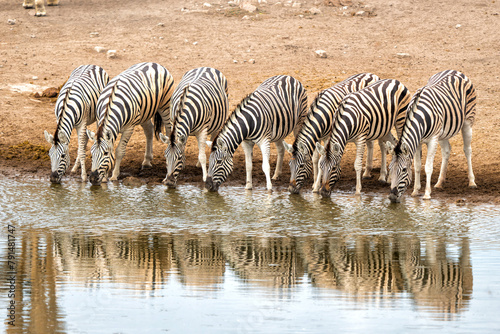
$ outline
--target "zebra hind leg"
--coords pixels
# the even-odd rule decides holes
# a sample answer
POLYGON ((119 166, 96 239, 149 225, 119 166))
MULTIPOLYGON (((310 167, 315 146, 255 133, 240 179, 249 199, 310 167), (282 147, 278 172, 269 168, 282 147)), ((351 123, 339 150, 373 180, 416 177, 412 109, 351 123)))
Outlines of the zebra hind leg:
POLYGON ((152 166, 151 162, 153 158, 153 144, 154 128, 152 123, 151 120, 147 121, 141 125, 143 129, 144 133, 146 137, 146 147, 144 159, 141 169, 147 168, 151 168, 152 166))
POLYGON ((277 162, 274 175, 273 174, 272 180, 278 180, 282 173, 283 160, 284 156, 285 149, 284 146, 283 141, 278 141, 274 143, 277 149, 277 162))
POLYGON ((134 128, 133 127, 123 131, 121 136, 120 141, 116 149, 116 161, 111 178, 108 179, 111 181, 115 181, 117 180, 120 173, 120 167, 121 161, 123 158, 126 152, 126 148, 127 144, 131 137, 133 133, 134 128))
POLYGON ((34 0, 24 0, 23 5, 24 8, 26 9, 30 9, 34 7, 34 0))
POLYGON ((423 198, 424 199, 430 199, 431 197, 431 181, 433 169, 433 165, 438 143, 436 138, 432 138, 428 143, 427 148, 427 157, 425 166, 426 180, 425 192, 423 198))
POLYGON ((472 188, 476 188, 477 186, 475 182, 475 177, 473 172, 471 155, 472 151, 471 147, 472 133, 472 125, 470 121, 468 120, 467 119, 462 129, 462 133, 464 146, 464 152, 467 160, 468 170, 469 187, 472 188))
POLYGON ((254 142, 244 141, 243 140, 242 145, 245 154, 246 176, 246 184, 245 189, 248 190, 252 190, 252 166, 253 152, 254 142))
POLYGON ((366 141, 367 151, 367 156, 365 170, 362 177, 364 179, 371 179, 372 177, 371 172, 373 168, 373 141, 368 141, 367 143, 366 141))
POLYGON ((44 0, 35 0, 35 16, 46 16, 46 12, 44 4, 44 0))
POLYGON ((437 183, 436 183, 434 187, 437 188, 442 188, 443 184, 446 180, 447 168, 451 152, 451 146, 448 140, 443 140, 439 142, 439 143, 441 147, 442 156, 442 160, 440 172, 437 183))

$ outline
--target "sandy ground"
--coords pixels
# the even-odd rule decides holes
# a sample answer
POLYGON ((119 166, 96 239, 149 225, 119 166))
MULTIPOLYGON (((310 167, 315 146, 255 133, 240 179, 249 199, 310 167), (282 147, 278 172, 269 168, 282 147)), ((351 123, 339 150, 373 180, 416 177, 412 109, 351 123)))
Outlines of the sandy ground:
MULTIPOLYGON (((495 0, 445 0, 437 2, 432 0, 405 1, 397 0, 337 1, 299 0, 295 3, 271 0, 253 4, 258 8, 253 14, 225 1, 210 2, 145 0, 141 1, 62 0, 59 7, 47 7, 47 17, 34 17, 34 9, 24 10, 21 1, 0 0, 0 172, 8 177, 24 178, 32 176, 48 178, 50 172, 49 147, 42 134, 45 129, 52 133, 55 129, 54 98, 38 98, 33 94, 46 88, 61 86, 74 68, 82 64, 95 64, 101 66, 113 77, 135 63, 146 61, 158 62, 168 68, 178 82, 185 72, 198 66, 211 66, 220 69, 228 79, 231 109, 266 78, 278 74, 289 74, 300 80, 306 87, 310 102, 318 92, 355 73, 372 72, 383 78, 395 78, 402 82, 413 92, 425 84, 431 75, 445 69, 457 69, 470 77, 476 87, 478 98, 473 139, 473 162, 478 188, 473 190, 467 188, 466 164, 460 135, 451 140, 453 151, 449 166, 448 180, 442 191, 433 190, 433 197, 459 202, 500 203, 499 142, 500 116, 496 110, 499 99, 500 46, 496 32, 500 31, 500 2, 495 0), (117 51, 117 57, 108 59, 106 53, 96 53, 96 46, 117 51), (328 58, 316 58, 314 50, 325 50, 328 58), (312 8, 320 9, 315 15, 312 8)), ((164 144, 155 141, 153 169, 144 173, 140 172, 145 140, 142 130, 139 126, 132 138, 122 165, 122 177, 135 176, 146 182, 159 182, 165 177, 164 144)), ((201 170, 195 167, 197 150, 194 138, 189 138, 187 165, 177 184, 191 183, 202 187, 201 170)), ((354 192, 355 178, 353 167, 354 146, 350 144, 342 162, 343 176, 336 189, 354 192)), ((363 181, 363 192, 389 193, 388 187, 380 185, 376 180, 380 164, 380 152, 376 146, 374 179, 363 181)), ((225 184, 244 186, 244 157, 240 147, 235 155, 235 170, 225 184)), ((265 188, 265 181, 260 162, 260 151, 255 147, 254 170, 254 188, 265 188)), ((285 191, 290 177, 286 155, 283 178, 273 183, 277 190, 285 191)), ((433 183, 437 180, 441 157, 438 151, 434 166, 433 183)), ((76 157, 76 141, 73 135, 71 160, 76 157)), ((271 164, 276 161, 276 152, 273 146, 271 164)), ((86 163, 90 169, 90 152, 86 163)), ((78 178, 78 174, 66 178, 78 178)))

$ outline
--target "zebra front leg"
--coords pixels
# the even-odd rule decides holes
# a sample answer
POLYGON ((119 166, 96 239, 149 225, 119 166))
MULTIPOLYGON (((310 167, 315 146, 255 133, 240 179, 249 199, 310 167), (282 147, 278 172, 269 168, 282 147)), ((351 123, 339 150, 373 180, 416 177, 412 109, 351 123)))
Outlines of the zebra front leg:
POLYGON ((46 12, 44 4, 44 0, 35 0, 35 16, 46 16, 46 12))
POLYGON ((120 167, 121 161, 124 156, 126 152, 126 147, 133 133, 134 128, 133 127, 123 131, 118 145, 115 152, 116 157, 116 161, 115 166, 113 170, 112 177, 108 180, 112 181, 116 181, 117 180, 120 173, 120 167))
POLYGON ((203 178, 203 182, 206 182, 207 175, 206 158, 206 154, 205 149, 206 145, 207 133, 207 127, 200 132, 196 135, 197 140, 198 144, 198 151, 199 149, 198 160, 197 167, 199 167, 198 165, 201 165, 203 178))
POLYGON ((472 125, 470 121, 466 120, 464 125, 462 129, 463 142, 464 146, 463 149, 467 160, 468 170, 469 187, 472 188, 476 188, 477 186, 475 182, 475 177, 473 172, 471 156, 472 151, 471 147, 472 135, 472 125))
POLYGON ((356 157, 354 165, 354 168, 356 172, 356 190, 355 195, 360 195, 362 186, 361 185, 361 181, 362 163, 365 146, 366 142, 364 139, 359 139, 361 140, 356 141, 356 157))
POLYGON ((86 130, 86 123, 83 122, 77 129, 78 141, 78 155, 77 159, 80 163, 75 162, 75 166, 73 167, 72 172, 75 172, 80 164, 81 170, 81 177, 83 182, 87 182, 87 174, 85 165, 86 155, 86 149, 88 141, 88 138, 86 130))
POLYGON ((372 177, 371 172, 373 168, 373 141, 368 141, 367 143, 366 141, 367 150, 367 154, 366 165, 365 170, 363 175, 363 179, 371 179, 372 177))
POLYGON ((274 175, 273 174, 272 180, 278 180, 282 173, 282 169, 284 154, 285 150, 284 145, 282 140, 280 141, 275 142, 275 145, 277 149, 277 162, 274 175))
POLYGON ((433 164, 438 142, 437 143, 437 138, 433 138, 428 142, 427 149, 427 157, 425 167, 426 178, 426 182, 425 191, 423 199, 430 199, 431 197, 431 180, 433 169, 433 164))
POLYGON ((265 174, 266 178, 266 183, 267 189, 268 191, 272 191, 272 184, 270 174, 270 165, 269 161, 270 155, 270 141, 266 140, 258 144, 259 148, 261 149, 262 155, 262 168, 265 174))
POLYGON ((318 168, 318 174, 315 181, 313 185, 313 193, 319 193, 319 191, 321 186, 322 172, 321 168, 318 168))
MULTIPOLYGON (((421 168, 422 148, 422 144, 420 144, 417 148, 415 153, 414 160, 414 173, 415 177, 414 184, 414 189, 411 195, 412 196, 418 196, 419 192, 421 188, 421 182, 420 178, 421 172, 421 168)), ((408 171, 409 174, 412 171, 408 171)))
POLYGON ((439 143, 441 147, 442 156, 442 160, 440 172, 437 183, 436 183, 434 187, 437 188, 442 188, 442 186, 446 179, 447 169, 448 164, 451 152, 451 146, 449 142, 449 140, 443 140, 439 142, 439 143))
POLYGON ((383 183, 387 183, 387 177, 388 173, 387 166, 387 148, 385 144, 384 143, 388 141, 392 143, 394 146, 395 142, 394 138, 391 133, 389 138, 388 136, 387 136, 378 140, 379 145, 381 153, 381 164, 380 175, 378 181, 383 183))
MULTIPOLYGON (((146 137, 146 147, 144 159, 141 169, 152 167, 151 160, 152 162, 153 156, 153 143, 154 127, 151 121, 152 120, 147 121, 141 125, 143 129, 144 133, 146 137)), ((122 137, 123 139, 123 134, 122 137)))
POLYGON ((321 172, 318 170, 319 152, 316 150, 318 149, 314 149, 312 157, 313 169, 313 187, 312 185, 313 192, 317 192, 319 190, 319 186, 316 190, 317 179, 318 181, 318 172, 321 172))
POLYGON ((50 6, 55 6, 59 5, 59 0, 47 0, 47 5, 50 6))
POLYGON ((251 190, 252 188, 252 167, 253 151, 254 143, 250 141, 242 141, 242 146, 244 150, 245 155, 246 177, 246 184, 245 189, 247 190, 251 190))

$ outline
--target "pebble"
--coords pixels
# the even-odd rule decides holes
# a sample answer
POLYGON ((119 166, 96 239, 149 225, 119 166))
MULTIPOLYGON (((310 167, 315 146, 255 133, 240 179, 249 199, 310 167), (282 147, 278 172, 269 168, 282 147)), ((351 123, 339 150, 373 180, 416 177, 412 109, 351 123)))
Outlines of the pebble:
POLYGON ((16 23, 16 19, 8 19, 7 22, 9 25, 15 25, 16 23))
POLYGON ((97 32, 94 32, 90 33, 90 35, 91 38, 98 37, 99 37, 99 33, 97 32))
POLYGON ((112 59, 117 57, 117 51, 115 50, 108 50, 107 53, 107 57, 108 59, 112 59))
POLYGON ((102 53, 106 51, 106 48, 100 46, 96 46, 95 48, 94 46, 94 50, 99 53, 102 53))
POLYGON ((322 50, 319 50, 315 51, 315 53, 316 57, 321 58, 327 58, 327 54, 326 51, 322 50))
POLYGON ((248 62, 251 64, 255 64, 255 59, 250 59, 248 62))
POLYGON ((313 7, 309 9, 309 12, 314 15, 316 15, 321 14, 321 10, 320 9, 316 7, 313 7))
POLYGON ((408 53, 397 53, 397 55, 396 53, 397 57, 402 58, 409 58, 410 56, 410 54, 408 53))
POLYGON ((255 12, 257 9, 257 7, 249 3, 244 3, 239 7, 243 10, 247 11, 251 13, 255 12))

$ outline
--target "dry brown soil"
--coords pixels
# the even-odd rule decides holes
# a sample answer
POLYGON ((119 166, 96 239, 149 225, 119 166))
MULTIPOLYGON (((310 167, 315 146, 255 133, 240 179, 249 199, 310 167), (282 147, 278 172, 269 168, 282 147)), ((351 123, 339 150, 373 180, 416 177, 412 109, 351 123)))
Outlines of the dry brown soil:
MULTIPOLYGON (((251 14, 224 1, 202 2, 171 0, 167 1, 155 0, 62 0, 59 7, 47 7, 47 17, 34 17, 34 10, 23 10, 22 1, 0 0, 0 172, 8 177, 48 177, 51 168, 47 153, 49 145, 44 139, 43 130, 55 130, 54 98, 37 98, 32 94, 48 88, 61 86, 74 68, 82 64, 95 64, 101 66, 113 77, 135 63, 146 61, 158 62, 168 68, 178 83, 184 72, 199 66, 210 66, 220 69, 228 79, 231 109, 266 78, 278 74, 288 74, 297 78, 306 86, 310 100, 321 90, 355 73, 372 72, 383 78, 396 78, 405 84, 412 92, 424 85, 431 75, 446 68, 460 70, 471 78, 476 87, 478 97, 473 139, 473 161, 478 189, 467 189, 466 165, 461 136, 452 139, 453 152, 450 160, 448 180, 442 191, 433 191, 433 197, 455 201, 500 203, 499 143, 500 115, 495 111, 499 102, 500 28, 500 2, 496 0, 409 0, 324 1, 298 0, 300 6, 287 1, 255 3, 257 11, 251 14), (113 59, 95 51, 96 46, 117 50, 117 57, 113 59), (321 49, 327 52, 328 58, 315 58, 314 51, 321 49), (310 10, 317 7, 322 12, 313 16, 310 10), (365 15, 355 15, 363 10, 365 15)), ((123 162, 122 178, 129 175, 141 178, 146 182, 159 182, 165 177, 164 144, 155 143, 154 168, 146 173, 140 171, 145 141, 142 129, 137 127, 123 162)), ((179 184, 188 183, 202 186, 201 170, 195 167, 197 151, 194 139, 189 139, 187 166, 180 177, 179 184)), ((343 175, 337 189, 352 192, 356 181, 353 166, 354 146, 349 146, 342 163, 343 175)), ((244 156, 239 148, 235 158, 235 170, 226 183, 244 186, 244 156)), ((363 181, 363 191, 387 193, 389 189, 376 183, 381 154, 376 146, 374 180, 363 181)), ((265 188, 265 181, 260 162, 260 151, 255 147, 254 170, 254 187, 265 188)), ((284 177, 273 183, 278 190, 285 191, 289 178, 288 164, 284 164, 284 177)), ((432 182, 436 181, 441 158, 437 153, 432 182)), ((72 136, 72 160, 76 155, 76 140, 72 136)), ((273 165, 277 155, 273 148, 271 160, 273 165)), ((66 176, 77 179, 78 175, 66 176)))

